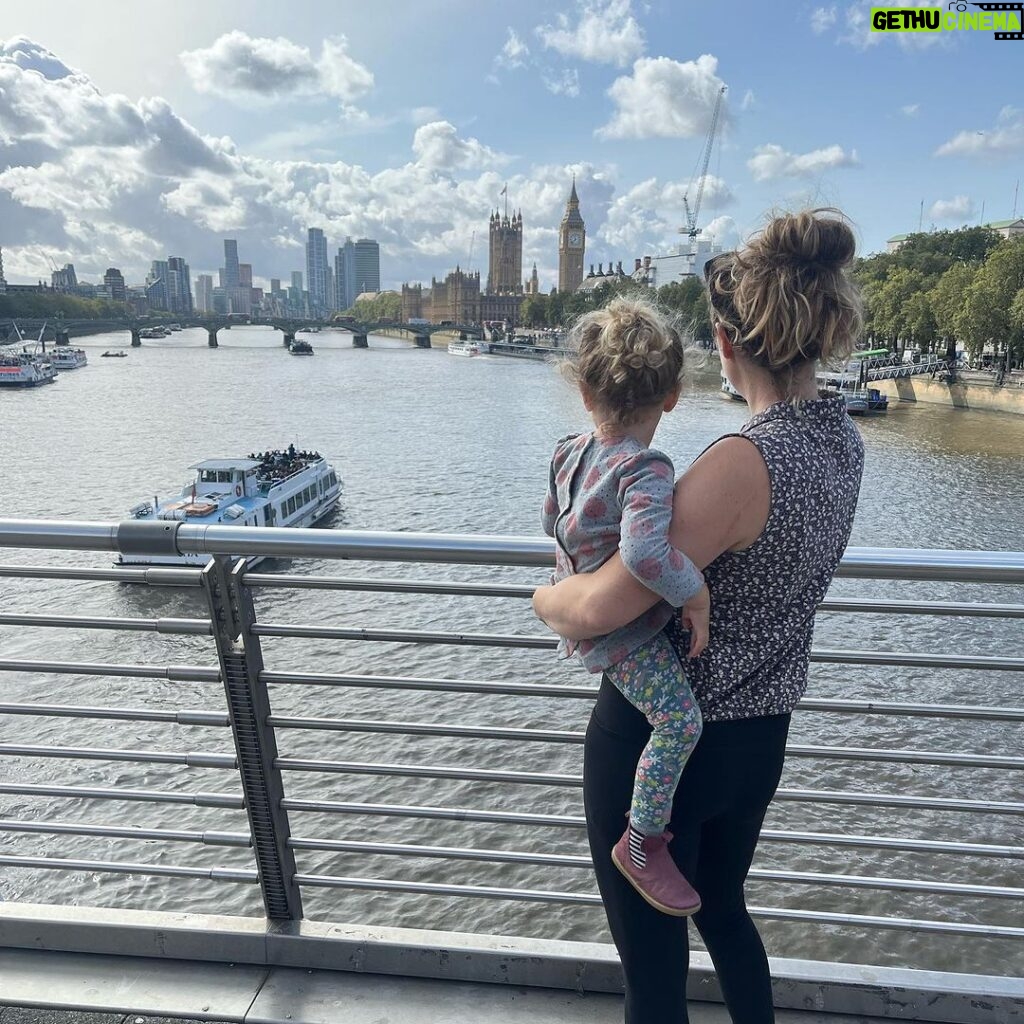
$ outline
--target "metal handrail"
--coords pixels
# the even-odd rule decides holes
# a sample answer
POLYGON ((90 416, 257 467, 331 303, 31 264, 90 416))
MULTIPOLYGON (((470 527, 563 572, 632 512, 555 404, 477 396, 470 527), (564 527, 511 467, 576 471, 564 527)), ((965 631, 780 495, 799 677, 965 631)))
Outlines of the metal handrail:
MULTIPOLYGON (((213 637, 217 666, 10 658, 0 660, 0 673, 57 674, 219 684, 228 701, 219 711, 0 701, 0 715, 232 729, 234 753, 208 753, 183 750, 2 743, 1 756, 219 769, 237 788, 224 793, 1 781, 0 794, 189 807, 247 813, 249 830, 138 827, 118 822, 75 822, 12 816, 0 819, 0 833, 187 844, 245 849, 258 868, 209 867, 53 856, 0 856, 3 867, 260 883, 268 917, 301 917, 300 890, 341 889, 597 906, 596 893, 365 877, 306 870, 294 854, 468 861, 586 870, 590 859, 579 853, 419 844, 290 833, 295 815, 365 816, 582 831, 586 824, 579 814, 499 810, 489 807, 401 804, 287 795, 293 779, 305 775, 384 777, 580 790, 583 778, 574 772, 515 769, 380 760, 331 759, 277 750, 278 737, 321 732, 547 744, 572 749, 584 741, 579 730, 284 713, 271 709, 270 688, 299 686, 576 700, 593 700, 595 685, 282 670, 265 667, 260 643, 265 637, 549 651, 556 645, 551 635, 406 629, 258 621, 251 596, 277 588, 526 600, 534 585, 509 582, 289 575, 248 570, 227 555, 272 556, 548 568, 554 551, 549 539, 395 533, 193 526, 187 523, 156 524, 157 532, 139 533, 140 524, 0 520, 0 546, 113 552, 152 544, 161 551, 215 555, 206 568, 2 565, 0 577, 200 587, 208 603, 208 618, 43 614, 2 609, 0 626, 213 637)), ((867 833, 863 825, 856 834, 767 827, 761 840, 780 847, 857 848, 888 854, 985 858, 989 868, 981 885, 958 873, 957 880, 756 867, 750 879, 772 885, 882 891, 960 898, 1021 900, 1024 889, 1000 882, 991 871, 1024 858, 1024 847, 1012 843, 867 833)), ((850 548, 838 573, 848 578, 1023 585, 1024 553, 932 551, 850 548)), ((1024 770, 1024 758, 987 744, 992 753, 899 747, 890 740, 884 747, 791 742, 788 752, 794 759, 889 763, 1004 772, 1024 770)), ((780 804, 825 805, 1024 818, 1024 801, 803 788, 790 785, 775 794, 780 804)), ((1013 724, 1024 722, 1024 707, 809 697, 800 706, 821 715, 902 717, 1013 724)), ((999 924, 836 913, 790 907, 758 907, 751 912, 764 919, 1020 940, 1024 928, 999 924)), ((818 664, 1024 672, 1024 658, 997 655, 815 648, 810 659, 818 664)), ((828 597, 819 605, 822 612, 1024 620, 1024 603, 828 597)))

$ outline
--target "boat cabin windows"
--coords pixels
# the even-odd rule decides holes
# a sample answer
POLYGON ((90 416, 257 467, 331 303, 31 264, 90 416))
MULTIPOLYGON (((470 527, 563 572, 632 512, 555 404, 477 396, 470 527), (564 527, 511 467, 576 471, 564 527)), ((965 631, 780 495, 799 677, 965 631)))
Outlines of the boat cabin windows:
POLYGON ((226 470, 203 469, 199 471, 199 483, 232 483, 234 476, 233 470, 226 470))

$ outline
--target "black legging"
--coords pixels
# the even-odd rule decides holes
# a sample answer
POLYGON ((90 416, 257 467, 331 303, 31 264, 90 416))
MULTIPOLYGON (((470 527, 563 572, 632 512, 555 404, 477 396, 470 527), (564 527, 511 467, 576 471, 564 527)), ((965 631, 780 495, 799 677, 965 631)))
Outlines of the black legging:
MULTIPOLYGON (((702 910, 693 918, 713 961, 733 1024, 768 1024, 774 1020, 769 969, 764 947, 745 905, 743 889, 767 806, 774 795, 781 774, 790 715, 705 723, 703 734, 684 771, 675 798, 670 830, 675 837, 670 849, 681 870, 702 896, 702 910)), ((624 832, 637 762, 651 730, 645 719, 605 678, 585 736, 584 793, 589 840, 598 883, 625 975, 627 1024, 687 1024, 686 985, 689 952, 686 920, 662 914, 646 903, 617 870, 610 857, 611 848, 624 832)))

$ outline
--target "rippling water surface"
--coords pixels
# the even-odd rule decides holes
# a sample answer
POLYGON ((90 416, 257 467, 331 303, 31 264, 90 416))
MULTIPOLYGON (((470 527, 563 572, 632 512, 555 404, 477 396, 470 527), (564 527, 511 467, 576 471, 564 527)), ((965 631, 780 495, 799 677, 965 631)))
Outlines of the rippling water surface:
MULTIPOLYGON (((0 393, 0 515, 112 520, 142 498, 179 489, 194 461, 294 443, 326 453, 345 481, 335 528, 535 534, 548 457, 558 436, 586 426, 578 401, 554 371, 543 365, 493 357, 458 359, 375 336, 368 351, 352 350, 347 334, 319 334, 315 359, 291 358, 274 331, 237 327, 221 333, 221 348, 208 350, 204 331, 186 331, 132 350, 125 360, 101 359, 102 350, 127 344, 126 334, 85 339, 91 365, 42 390, 0 393)), ((1024 417, 896 405, 887 418, 862 422, 868 455, 853 544, 1024 550, 1024 417)), ((268 638, 263 649, 269 669, 512 681, 594 682, 543 651, 268 638)), ((599 908, 308 887, 306 914, 324 919, 599 940, 608 938, 599 908)), ((584 730, 588 702, 275 684, 271 695, 277 715, 584 730)), ((274 589, 257 592, 257 613, 264 622, 541 633, 523 601, 274 589)), ((1017 942, 768 920, 762 924, 771 954, 1015 974, 1024 953, 1017 942)), ((580 744, 532 744, 287 728, 278 732, 282 755, 355 762, 463 765, 579 775, 580 744)), ((251 885, 207 880, 4 868, 0 899, 260 914, 258 894, 251 885)), ((579 789, 295 771, 285 774, 288 796, 303 799, 490 808, 579 815, 579 789)), ((801 712, 794 722, 794 743, 1018 755, 1022 724, 801 712)), ((1019 861, 768 841, 761 846, 756 867, 1002 887, 1019 886, 1019 861)), ((1020 622, 949 617, 820 615, 817 647, 1019 656, 1024 635, 1020 622)), ((1010 898, 758 881, 750 883, 751 904, 853 914, 1020 925, 1019 901, 1010 898)), ((295 836, 584 854, 583 832, 307 811, 292 814, 295 836)), ((1019 772, 790 757, 783 787, 1019 801, 1019 772)), ((1021 817, 782 802, 772 806, 768 828, 1021 845, 1021 817)), ((1022 673, 814 665, 809 695, 1020 708, 1022 673)), ((304 873, 593 892, 588 870, 301 850, 297 858, 304 873)), ((2 702, 126 707, 143 711, 223 709, 217 685, 128 678, 1 673, 2 702)), ((157 664, 215 664, 212 640, 135 632, 0 628, 0 657, 157 664)), ((144 721, 106 721, 2 714, 3 743, 174 751, 230 751, 227 730, 144 721)), ((140 617, 205 615, 198 593, 87 582, 0 579, 2 611, 140 617)), ((0 777, 9 781, 142 788, 177 794, 235 790, 230 772, 159 764, 6 756, 0 777)), ((185 805, 0 795, 0 817, 135 825, 189 832, 246 828, 242 814, 185 805)), ((251 867, 248 852, 194 843, 0 833, 0 853, 195 867, 251 867)), ((718 435, 739 428, 746 408, 719 399, 716 374, 707 371, 663 425, 656 441, 682 468, 718 435)), ((263 566, 300 573, 540 581, 542 572, 302 561, 263 566)), ((834 594, 1022 602, 1022 588, 840 581, 834 594)), ((2 562, 106 565, 107 555, 0 550, 2 562)))

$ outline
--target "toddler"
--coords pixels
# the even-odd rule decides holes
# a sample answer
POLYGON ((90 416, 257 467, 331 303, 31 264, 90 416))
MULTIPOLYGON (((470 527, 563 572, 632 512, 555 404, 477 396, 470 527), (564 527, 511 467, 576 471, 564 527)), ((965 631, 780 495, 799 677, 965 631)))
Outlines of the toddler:
POLYGON ((662 631, 679 606, 701 640, 691 647, 691 657, 699 652, 707 632, 709 597, 702 575, 684 553, 671 545, 668 535, 672 514, 674 471, 670 458, 649 446, 663 413, 671 411, 679 397, 683 350, 679 335, 668 326, 655 307, 641 300, 617 298, 604 308, 584 315, 574 327, 569 341, 577 359, 567 366, 596 429, 559 440, 552 461, 542 520, 545 532, 556 540, 556 569, 552 583, 576 572, 593 571, 617 551, 630 572, 662 600, 641 617, 607 635, 572 643, 563 639, 559 648, 564 657, 577 652, 589 672, 604 672, 620 692, 644 715, 653 730, 638 764, 627 828, 611 854, 614 863, 647 902, 668 915, 687 916, 700 909, 700 898, 679 871, 667 848, 673 836, 665 830, 671 815, 673 796, 684 766, 701 734, 702 718, 681 664, 662 631))

